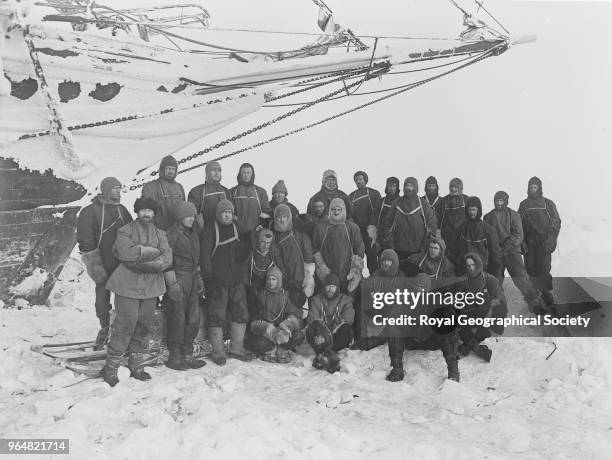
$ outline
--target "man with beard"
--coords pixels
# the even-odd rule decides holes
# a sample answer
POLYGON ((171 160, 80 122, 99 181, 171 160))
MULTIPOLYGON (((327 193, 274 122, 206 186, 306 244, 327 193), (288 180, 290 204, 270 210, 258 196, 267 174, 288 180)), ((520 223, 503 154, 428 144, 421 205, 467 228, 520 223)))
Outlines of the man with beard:
POLYGON ((292 222, 296 225, 299 221, 299 212, 297 208, 287 200, 288 190, 283 180, 279 180, 272 189, 272 200, 270 201, 270 205, 273 211, 280 204, 284 204, 288 206, 291 210, 292 222))
POLYGON ((437 227, 435 215, 425 199, 418 197, 418 180, 413 177, 407 177, 404 182, 404 195, 394 203, 386 218, 385 233, 385 246, 396 251, 400 260, 400 268, 407 273, 409 267, 408 260, 410 256, 424 251, 430 236, 436 233, 437 227))
POLYGON ((440 234, 447 246, 446 256, 453 262, 460 261, 455 266, 457 276, 463 272, 463 261, 461 261, 458 247, 460 230, 466 220, 465 206, 468 196, 463 194, 463 181, 459 178, 453 178, 449 184, 449 194, 441 199, 440 208, 441 216, 438 220, 440 230, 440 234))
POLYGON ((357 288, 361 280, 363 267, 364 246, 359 229, 355 223, 347 220, 344 200, 335 197, 331 202, 328 222, 315 229, 313 241, 314 260, 319 287, 323 287, 327 275, 332 272, 337 274, 340 278, 339 289, 344 293, 353 293, 357 288))
POLYGON ((205 169, 205 182, 191 189, 188 196, 188 201, 194 204, 197 211, 196 221, 198 229, 202 229, 205 225, 212 224, 215 220, 216 207, 219 201, 225 199, 229 199, 228 193, 228 189, 221 184, 222 176, 222 169, 220 164, 214 160, 206 164, 205 169))
POLYGON ((175 180, 178 172, 178 163, 174 157, 170 156, 166 156, 161 161, 159 169, 159 178, 144 184, 141 197, 146 198, 150 198, 158 202, 159 208, 155 215, 153 223, 157 228, 166 231, 175 223, 174 208, 180 202, 185 201, 186 198, 183 186, 175 180))
POLYGON ((275 257, 272 251, 272 244, 274 239, 273 230, 262 228, 255 233, 255 242, 250 254, 248 261, 248 272, 246 286, 245 286, 249 316, 250 319, 256 314, 257 302, 256 300, 258 292, 265 289, 267 272, 271 267, 276 266, 275 257))
POLYGON ((173 254, 172 265, 164 274, 169 299, 167 303, 166 313, 167 327, 166 339, 169 355, 166 366, 175 370, 197 369, 206 365, 206 361, 194 358, 193 353, 193 343, 198 333, 200 321, 200 313, 199 298, 204 289, 204 285, 200 275, 199 259, 200 255, 200 249, 199 238, 194 227, 197 209, 191 202, 180 202, 175 209, 175 216, 177 220, 167 233, 168 242, 173 254))
POLYGON ((237 177, 238 185, 229 190, 229 196, 235 207, 237 220, 237 228, 241 233, 252 232, 260 225, 260 219, 270 219, 272 215, 272 210, 267 193, 264 189, 254 184, 255 178, 255 174, 253 166, 249 163, 243 163, 240 167, 237 177))
POLYGON ((446 279, 454 277, 454 267, 451 261, 445 256, 446 248, 446 244, 442 238, 433 236, 430 240, 426 252, 411 256, 408 260, 411 270, 407 275, 414 276, 418 273, 424 273, 428 275, 433 279, 446 279))
POLYGON ((263 361, 275 362, 285 364, 291 361, 291 352, 304 341, 304 335, 300 330, 300 322, 301 311, 292 303, 287 291, 283 289, 283 275, 279 268, 274 266, 269 269, 266 276, 266 288, 257 294, 257 308, 249 327, 251 334, 248 340, 248 345, 263 361))
POLYGON ((318 369, 324 369, 331 373, 337 372, 340 368, 340 359, 337 352, 348 347, 353 337, 353 323, 355 313, 351 297, 340 292, 340 279, 336 273, 330 273, 324 278, 324 291, 312 297, 307 320, 306 339, 316 353, 312 366, 318 369))
POLYGON ((306 214, 300 217, 305 217, 304 232, 309 236, 312 241, 316 227, 323 225, 328 221, 327 208, 324 201, 318 200, 313 203, 312 209, 313 214, 306 214))
POLYGON ((533 287, 527 274, 521 253, 521 248, 523 241, 523 231, 521 219, 517 212, 508 207, 509 195, 503 191, 497 191, 494 197, 494 209, 484 216, 484 221, 492 227, 500 243, 500 255, 499 264, 491 262, 489 271, 496 276, 501 286, 503 286, 504 274, 507 269, 514 283, 520 290, 528 306, 529 310, 537 314, 544 314, 542 300, 533 287))
MULTIPOLYGON (((477 253, 471 252, 466 255, 464 260, 467 276, 462 286, 459 287, 461 293, 472 293, 476 299, 479 294, 483 297, 483 302, 465 306, 459 313, 472 318, 483 318, 489 316, 493 318, 505 318, 507 314, 507 306, 506 299, 497 279, 491 274, 484 272, 482 260, 477 253)), ((491 331, 499 335, 503 334, 504 325, 493 325, 489 328, 482 326, 463 326, 459 328, 459 336, 462 342, 458 350, 460 356, 466 356, 471 352, 485 361, 489 362, 493 353, 486 345, 479 343, 491 336, 491 331)))
POLYGON ((95 310, 101 328, 96 337, 94 350, 102 349, 107 339, 110 322, 110 291, 105 288, 108 278, 119 264, 119 260, 114 256, 112 248, 115 241, 118 229, 133 220, 128 210, 120 204, 121 192, 121 184, 115 177, 106 177, 100 184, 100 194, 92 199, 92 203, 81 210, 77 220, 77 240, 82 259, 89 275, 95 283, 95 310))
POLYGON ((341 199, 344 203, 346 211, 347 219, 350 219, 352 215, 351 203, 349 197, 342 191, 338 189, 337 176, 336 172, 332 170, 327 170, 323 173, 322 186, 319 192, 318 192, 310 198, 307 208, 307 214, 314 216, 315 215, 314 208, 314 203, 321 200, 325 205, 325 214, 329 215, 331 201, 335 198, 341 199))
MULTIPOLYGON (((458 244, 459 258, 456 263, 456 272, 458 266, 465 268, 464 260, 466 255, 471 252, 475 252, 479 255, 483 265, 483 269, 486 273, 490 263, 494 267, 499 267, 500 261, 500 247, 498 237, 492 226, 487 223, 482 221, 482 206, 479 197, 472 196, 466 202, 466 220, 459 231, 459 239, 458 244)), ((463 269, 460 274, 464 273, 463 269)))
POLYGON ((305 234, 293 228, 291 209, 286 204, 279 204, 274 211, 274 235, 273 252, 275 256, 275 261, 283 274, 284 288, 288 290, 289 296, 294 305, 305 310, 308 308, 307 299, 313 295, 315 286, 314 274, 315 266, 310 238, 305 234))
POLYGON ((378 265, 377 255, 378 251, 376 246, 377 234, 376 220, 379 214, 382 200, 379 192, 366 186, 368 182, 368 175, 363 171, 357 171, 354 175, 354 179, 357 189, 349 195, 353 211, 353 220, 359 227, 364 244, 367 257, 367 264, 369 272, 373 273, 376 269, 378 265))
POLYGON ((128 366, 131 372, 130 376, 139 380, 148 380, 152 377, 144 371, 143 355, 148 345, 152 321, 157 302, 157 297, 163 295, 166 291, 163 273, 172 263, 172 251, 169 247, 165 232, 157 228, 153 223, 154 216, 158 206, 156 202, 149 198, 140 198, 135 201, 134 210, 138 216, 136 220, 120 228, 113 246, 115 257, 121 262, 109 278, 106 288, 115 294, 115 304, 116 316, 114 320, 107 350, 106 364, 101 371, 101 376, 112 387, 118 383, 117 371, 125 352, 128 351, 128 366))
POLYGON ((438 224, 441 220, 442 214, 442 206, 441 208, 442 200, 439 194, 439 188, 437 180, 434 176, 429 176, 426 181, 425 186, 425 194, 422 198, 426 199, 427 202, 433 210, 436 217, 438 224))
POLYGON ((386 179, 385 196, 382 201, 379 213, 377 217, 377 237, 378 245, 382 248, 384 244, 384 234, 385 230, 384 227, 388 213, 396 200, 400 198, 399 189, 399 179, 396 177, 390 177, 386 179))
POLYGON ((222 366, 226 364, 226 357, 223 339, 223 329, 229 311, 231 321, 230 330, 231 335, 230 350, 230 357, 244 361, 249 361, 254 357, 244 349, 244 336, 248 319, 248 310, 244 282, 246 270, 246 260, 249 254, 250 246, 248 235, 240 237, 237 227, 234 221, 234 205, 228 200, 222 200, 217 204, 216 219, 213 224, 205 227, 200 236, 200 244, 201 250, 200 261, 203 277, 207 291, 208 322, 209 326, 208 334, 212 347, 212 359, 215 364, 222 366))
POLYGON ((553 283, 551 275, 551 254, 556 249, 557 241, 561 226, 561 220, 555 204, 552 200, 544 197, 541 179, 532 176, 528 184, 528 197, 520 203, 518 212, 521 217, 525 239, 523 247, 525 256, 525 266, 535 288, 542 292, 545 302, 550 305, 554 302, 553 295, 553 283))

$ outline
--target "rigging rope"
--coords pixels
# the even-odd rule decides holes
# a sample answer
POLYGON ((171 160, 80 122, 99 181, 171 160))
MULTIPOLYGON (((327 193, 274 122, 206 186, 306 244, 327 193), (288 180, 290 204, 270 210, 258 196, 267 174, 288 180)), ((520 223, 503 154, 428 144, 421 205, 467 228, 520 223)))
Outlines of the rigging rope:
MULTIPOLYGON (((318 121, 284 133, 265 140, 220 156, 215 158, 179 171, 178 174, 182 174, 201 167, 212 161, 219 161, 245 152, 298 133, 341 117, 403 93, 407 91, 455 72, 459 70, 474 64, 495 54, 500 49, 505 45, 505 41, 495 46, 468 62, 450 70, 415 83, 392 93, 376 99, 318 121)), ((134 190, 143 186, 145 184, 139 184, 130 187, 130 190, 134 190)), ((310 105, 327 99, 328 97, 319 99, 310 105)), ((200 151, 196 156, 200 156, 205 151, 200 151)), ((339 92, 344 91, 343 87, 339 92)), ((330 94, 338 93, 336 92, 330 94)))

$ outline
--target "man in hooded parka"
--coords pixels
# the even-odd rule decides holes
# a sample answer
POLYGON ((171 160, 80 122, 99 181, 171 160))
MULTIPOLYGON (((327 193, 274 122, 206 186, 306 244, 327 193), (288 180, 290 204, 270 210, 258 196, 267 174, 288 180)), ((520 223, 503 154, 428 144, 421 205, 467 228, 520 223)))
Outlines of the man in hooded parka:
POLYGON ((354 181, 358 188, 349 195, 353 211, 353 220, 359 227, 366 251, 368 271, 373 274, 378 265, 378 251, 376 246, 377 238, 377 229, 376 222, 379 215, 382 202, 381 195, 377 190, 367 187, 368 179, 368 175, 363 171, 357 171, 354 175, 354 181))
POLYGON ((332 170, 327 170, 323 173, 321 189, 310 198, 307 208, 307 214, 314 216, 316 214, 314 210, 314 204, 320 201, 325 204, 325 214, 329 215, 331 201, 335 198, 340 198, 344 203, 346 211, 347 219, 351 219, 352 215, 352 209, 350 200, 347 194, 338 188, 338 177, 336 172, 332 170))
MULTIPOLYGON (((461 309, 460 313, 470 318, 480 318, 489 317, 502 319, 507 317, 507 301, 496 277, 483 271, 483 263, 479 255, 474 252, 469 252, 464 258, 466 277, 464 281, 457 286, 458 291, 465 294, 470 292, 475 298, 482 295, 482 302, 476 302, 461 309)), ((489 362, 492 355, 491 351, 486 345, 479 343, 491 336, 491 332, 500 335, 504 333, 504 326, 496 324, 490 327, 478 326, 462 326, 458 328, 459 336, 462 342, 458 350, 460 356, 466 356, 471 352, 485 361, 489 362)))
POLYGON ((164 273, 168 295, 168 300, 166 308, 166 340, 169 353, 169 358, 165 366, 175 370, 197 369, 204 366, 206 362, 193 356, 193 343, 199 331, 200 319, 200 310, 199 299, 204 287, 200 272, 200 248, 199 237, 194 225, 197 211, 194 205, 189 202, 180 202, 175 209, 176 223, 167 231, 167 239, 173 255, 172 265, 164 273))
POLYGON ((442 198, 439 209, 440 216, 438 220, 440 231, 440 235, 447 245, 446 256, 455 264, 456 274, 463 274, 463 263, 461 260, 458 247, 460 230, 466 220, 466 204, 468 196, 463 193, 463 181, 459 178, 452 178, 449 184, 449 194, 442 198))
POLYGON ((422 198, 426 199, 428 203, 433 210, 439 225, 442 215, 442 198, 439 194, 439 186, 436 177, 432 176, 429 176, 426 181, 425 186, 425 193, 422 198))
POLYGON ((110 312, 112 308, 110 302, 110 291, 105 288, 108 278, 119 264, 119 260, 114 255, 112 249, 118 229, 133 220, 128 210, 120 204, 121 192, 121 183, 115 177, 106 177, 100 184, 100 194, 92 199, 92 203, 81 210, 77 219, 77 240, 82 259, 89 275, 95 283, 95 310, 101 328, 97 335, 94 348, 98 350, 102 348, 107 339, 110 323, 110 312))
POLYGON ((347 220, 345 202, 339 198, 334 198, 330 204, 330 212, 328 222, 316 228, 313 240, 313 249, 317 279, 320 289, 329 273, 336 273, 340 279, 340 290, 344 293, 353 293, 357 288, 362 278, 364 246, 358 226, 353 222, 347 220))
POLYGON ((424 251, 430 237, 436 233, 437 225, 434 213, 426 201, 418 196, 418 181, 413 177, 407 177, 404 182, 404 195, 394 203, 386 218, 385 233, 385 245, 396 251, 400 260, 400 268, 406 272, 408 267, 406 267, 409 257, 424 251))
POLYGON ((376 220, 377 232, 377 240, 379 248, 383 248, 384 243, 386 218, 392 206, 396 200, 400 198, 399 185, 399 179, 396 177, 390 177, 386 179, 385 196, 382 200, 380 210, 376 220))
POLYGON ((315 282, 314 278, 315 266, 311 242, 309 236, 293 228, 293 220, 290 208, 284 204, 279 204, 274 211, 274 239, 272 251, 275 257, 275 261, 283 275, 284 288, 288 290, 292 302, 299 308, 308 309, 307 299, 314 295, 315 282))
POLYGON ((489 266, 489 271, 497 277, 501 287, 503 286, 505 270, 508 271, 514 283, 521 292, 530 310, 536 313, 543 313, 545 305, 540 295, 536 292, 526 271, 521 253, 521 249, 524 239, 522 222, 519 214, 508 206, 509 196, 505 191, 498 191, 494 196, 494 208, 484 216, 483 220, 493 228, 500 243, 500 256, 499 263, 492 262, 489 266))
POLYGON ((541 292, 547 304, 552 304, 554 300, 552 292, 553 288, 553 281, 550 273, 551 269, 551 255, 557 247, 557 240, 561 226, 561 219, 554 202, 543 196, 542 181, 537 177, 532 177, 529 181, 527 198, 520 203, 518 212, 522 220, 524 235, 524 242, 525 266, 535 288, 541 292))
POLYGON ((228 189, 221 184, 222 176, 222 169, 220 164, 214 160, 206 164, 205 169, 205 182, 191 189, 188 196, 188 201, 195 205, 197 212, 196 220, 198 229, 202 229, 206 225, 211 224, 215 221, 216 209, 218 202, 224 199, 229 199, 228 189))
POLYGON ((454 277, 454 267, 451 261, 445 256, 446 248, 446 244, 442 238, 433 236, 430 240, 426 251, 412 256, 408 259, 409 264, 412 269, 408 276, 413 276, 417 273, 424 273, 428 275, 433 279, 449 279, 454 277))
POLYGON ((497 235, 492 226, 482 220, 482 205, 480 199, 475 196, 471 196, 466 202, 466 219, 459 231, 459 237, 458 246, 460 259, 457 259, 455 263, 455 271, 458 271, 457 266, 458 265, 464 268, 458 272, 462 274, 465 273, 465 255, 470 252, 476 252, 480 257, 483 264, 483 271, 489 271, 489 264, 493 264, 493 267, 498 267, 500 262, 500 247, 497 235))
POLYGON ((159 206, 151 198, 138 198, 133 206, 138 218, 120 228, 113 246, 113 253, 120 263, 108 280, 106 288, 115 294, 115 306, 116 316, 112 326, 107 352, 106 362, 101 372, 103 379, 112 387, 118 383, 117 371, 121 363, 123 355, 128 351, 128 367, 131 372, 130 376, 138 380, 147 381, 152 377, 144 370, 144 353, 148 347, 152 321, 158 298, 166 292, 163 273, 172 263, 172 251, 169 246, 165 232, 157 228, 153 223, 154 214, 159 206))
POLYGON ((178 163, 173 156, 166 156, 161 161, 159 169, 159 178, 144 184, 141 197, 146 198, 150 198, 154 200, 158 203, 159 208, 155 215, 153 223, 159 229, 166 231, 175 223, 174 208, 178 203, 187 200, 183 186, 176 181, 178 170, 178 163))
POLYGON ((255 185, 255 174, 254 167, 249 163, 243 163, 240 167, 237 177, 238 184, 229 190, 229 196, 235 207, 237 222, 236 222, 238 230, 242 233, 252 232, 260 225, 260 219, 265 220, 271 218, 272 214, 272 210, 266 190, 259 186, 255 185))
POLYGON ((208 323, 209 327, 208 333, 212 346, 212 361, 221 366, 226 364, 226 357, 223 339, 223 331, 228 313, 231 321, 230 328, 231 335, 230 357, 245 361, 250 361, 254 357, 244 349, 244 336, 249 317, 244 283, 247 269, 246 264, 251 248, 249 234, 240 234, 234 221, 234 205, 228 200, 222 200, 217 204, 216 219, 211 225, 205 227, 200 236, 200 246, 201 250, 200 261, 202 274, 207 292, 208 323))
POLYGON ((287 363, 291 361, 290 349, 294 351, 304 340, 304 334, 300 331, 301 319, 301 310, 292 303, 288 293, 283 287, 283 275, 278 267, 272 266, 266 274, 266 287, 257 293, 257 307, 249 326, 250 334, 248 341, 248 347, 265 361, 287 363))

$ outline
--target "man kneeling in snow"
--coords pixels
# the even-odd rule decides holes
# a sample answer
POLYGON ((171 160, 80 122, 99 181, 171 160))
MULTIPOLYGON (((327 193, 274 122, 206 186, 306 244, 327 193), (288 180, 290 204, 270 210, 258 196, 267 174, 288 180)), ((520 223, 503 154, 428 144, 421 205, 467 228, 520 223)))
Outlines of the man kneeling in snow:
POLYGON ((163 271, 172 264, 172 251, 169 246, 165 232, 157 228, 153 223, 153 218, 158 208, 158 204, 150 198, 140 198, 135 201, 134 210, 138 216, 137 220, 120 228, 112 251, 121 263, 109 278, 106 288, 115 294, 115 303, 116 317, 112 325, 105 366, 101 371, 101 376, 112 387, 118 383, 117 371, 125 351, 129 352, 128 365, 132 377, 141 380, 148 380, 152 377, 143 369, 143 354, 148 346, 152 320, 157 303, 157 298, 166 292, 163 271))
POLYGON ((332 374, 340 369, 340 360, 337 352, 342 349, 348 347, 353 337, 353 331, 352 326, 355 314, 351 297, 340 292, 340 279, 338 275, 332 272, 325 279, 323 292, 312 297, 307 320, 308 326, 306 332, 307 341, 312 347, 316 354, 312 367, 319 369, 325 369, 332 374))
POLYGON ((300 322, 298 318, 302 315, 297 307, 293 304, 287 291, 283 289, 283 275, 278 267, 274 266, 267 271, 266 278, 266 286, 264 290, 257 292, 257 311, 253 320, 250 324, 251 335, 247 341, 247 346, 257 355, 265 361, 283 363, 291 362, 291 356, 289 350, 293 350, 304 341, 304 335, 300 330, 300 322))

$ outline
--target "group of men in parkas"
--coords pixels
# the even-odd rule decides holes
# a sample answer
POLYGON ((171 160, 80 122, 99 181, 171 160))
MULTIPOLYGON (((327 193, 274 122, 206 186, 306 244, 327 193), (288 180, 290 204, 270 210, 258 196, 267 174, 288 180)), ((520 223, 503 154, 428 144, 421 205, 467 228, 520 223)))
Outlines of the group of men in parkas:
POLYGON ((385 196, 367 186, 369 176, 361 170, 353 174, 357 189, 348 195, 339 189, 335 171, 324 171, 321 189, 310 198, 305 215, 287 200, 288 190, 282 179, 273 187, 271 201, 263 188, 255 185, 255 170, 249 162, 241 165, 234 188, 222 186, 222 165, 213 161, 206 165, 206 180, 187 194, 177 180, 178 162, 170 155, 161 161, 158 178, 143 185, 142 196, 134 203, 135 221, 120 201, 122 184, 111 176, 100 183, 100 193, 78 216, 77 239, 84 263, 96 286, 95 310, 101 326, 95 345, 107 348, 107 360, 100 374, 111 387, 118 383, 117 370, 127 352, 131 377, 145 381, 152 377, 144 370, 143 358, 148 346, 153 316, 158 303, 165 304, 168 367, 177 370, 200 368, 207 363, 194 355, 194 341, 200 328, 200 315, 205 311, 214 364, 225 365, 227 357, 248 361, 255 357, 278 363, 291 362, 291 353, 306 339, 315 351, 313 366, 333 373, 340 369, 339 351, 347 347, 366 349, 388 342, 392 368, 387 380, 403 380, 403 349, 429 347, 441 349, 448 366, 448 378, 459 380, 458 358, 471 352, 489 362, 492 351, 481 341, 504 328, 463 328, 444 335, 434 334, 421 344, 399 337, 383 340, 360 336, 359 287, 366 258, 370 278, 426 277, 428 286, 449 279, 464 292, 484 293, 486 302, 466 313, 476 316, 505 316, 507 311, 502 285, 506 269, 534 314, 544 313, 552 302, 551 254, 555 249, 561 223, 555 204, 542 195, 542 182, 536 177, 529 179, 527 195, 516 212, 508 206, 509 195, 501 190, 494 195, 494 208, 483 217, 481 199, 463 194, 463 182, 457 178, 451 179, 447 196, 440 196, 437 179, 429 176, 421 197, 417 179, 406 177, 401 196, 399 179, 391 177, 386 180, 385 196), (111 291, 114 295, 115 319, 110 325, 111 291), (224 331, 229 322, 229 351, 224 346, 224 331))

